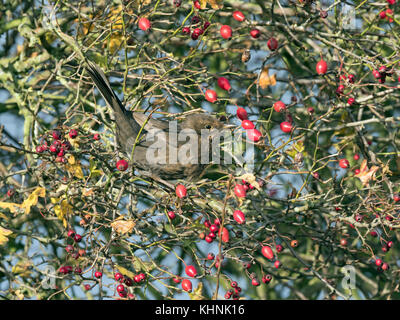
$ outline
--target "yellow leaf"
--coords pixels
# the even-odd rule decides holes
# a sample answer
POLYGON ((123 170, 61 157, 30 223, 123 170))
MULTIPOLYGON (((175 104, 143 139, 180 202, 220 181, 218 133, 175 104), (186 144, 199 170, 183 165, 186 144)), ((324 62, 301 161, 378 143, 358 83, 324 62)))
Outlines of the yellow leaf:
POLYGON ((208 1, 213 9, 216 10, 223 8, 223 0, 208 0, 208 1))
POLYGON ((202 294, 203 290, 203 285, 200 281, 197 287, 193 292, 194 293, 189 293, 189 296, 191 300, 205 300, 205 298, 202 294))
POLYGON ((21 208, 21 206, 20 204, 4 202, 0 202, 0 208, 5 209, 6 209, 10 210, 11 213, 16 213, 19 208, 21 208))
POLYGON ((291 156, 294 159, 298 153, 302 153, 305 155, 304 149, 305 151, 304 143, 305 142, 301 140, 299 141, 298 141, 294 144, 293 144, 291 148, 286 151, 290 157, 291 156))
POLYGON ((121 266, 117 265, 115 265, 119 272, 125 276, 127 276, 133 279, 134 278, 136 274, 121 266))
POLYGON ((127 233, 131 233, 135 225, 135 222, 132 220, 115 220, 115 221, 111 223, 111 227, 118 233, 123 234, 127 233))
POLYGON ((30 271, 31 264, 28 261, 20 260, 12 267, 12 273, 20 275, 21 277, 25 277, 29 276, 31 272, 30 271))
POLYGON ((274 74, 271 76, 269 76, 269 71, 268 67, 264 67, 262 71, 261 72, 259 79, 259 84, 262 89, 264 89, 268 87, 269 86, 275 86, 276 84, 276 74, 274 74))
POLYGON ((121 46, 121 45, 124 39, 122 34, 119 32, 112 34, 109 41, 109 49, 112 54, 113 54, 122 47, 121 46))
POLYGON ((72 174, 77 178, 80 179, 84 179, 83 171, 79 161, 78 159, 77 161, 73 155, 70 155, 68 159, 68 164, 66 164, 66 170, 72 174))
POLYGON ((366 159, 364 159, 360 167, 360 172, 354 176, 357 177, 361 180, 363 186, 369 185, 369 181, 371 180, 375 180, 375 175, 379 167, 374 165, 369 170, 368 168, 366 159))
POLYGON ((58 218, 63 221, 63 224, 65 228, 67 225, 66 217, 72 214, 72 207, 68 202, 68 201, 64 199, 64 200, 61 201, 61 203, 55 206, 54 205, 54 210, 58 218))
POLYGON ((2 245, 8 241, 8 238, 7 238, 11 233, 12 235, 12 231, 11 231, 0 226, 0 245, 2 245))
POLYGON ((43 187, 37 187, 28 197, 21 205, 21 208, 25 210, 25 214, 29 214, 32 206, 34 206, 37 204, 39 196, 40 197, 45 197, 46 191, 43 187))

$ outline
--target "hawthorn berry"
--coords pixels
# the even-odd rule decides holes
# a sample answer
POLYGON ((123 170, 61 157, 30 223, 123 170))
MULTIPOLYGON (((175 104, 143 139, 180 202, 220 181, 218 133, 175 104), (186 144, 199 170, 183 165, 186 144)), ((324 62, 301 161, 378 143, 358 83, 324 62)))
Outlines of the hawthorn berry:
POLYGON ((317 63, 316 68, 317 74, 321 75, 326 74, 328 66, 327 67, 327 62, 321 58, 321 60, 317 63))

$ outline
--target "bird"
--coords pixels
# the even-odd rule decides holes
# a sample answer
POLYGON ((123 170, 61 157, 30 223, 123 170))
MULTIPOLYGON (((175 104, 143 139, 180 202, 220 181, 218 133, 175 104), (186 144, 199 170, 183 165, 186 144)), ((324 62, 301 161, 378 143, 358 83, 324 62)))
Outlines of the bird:
POLYGON ((112 88, 102 69, 96 63, 86 60, 86 69, 90 77, 108 106, 113 110, 116 126, 116 132, 117 144, 128 156, 135 167, 141 172, 154 178, 170 181, 180 179, 191 181, 199 180, 203 175, 208 163, 204 159, 212 157, 210 148, 201 149, 201 136, 202 130, 209 130, 212 134, 208 138, 209 142, 220 130, 231 126, 226 126, 214 116, 207 114, 188 114, 180 124, 172 125, 170 121, 154 119, 143 112, 127 110, 112 88), (176 139, 180 132, 187 132, 193 135, 193 139, 197 139, 197 153, 189 159, 183 156, 175 158, 186 141, 180 141, 176 139), (160 143, 165 143, 164 156, 157 160, 155 156, 160 149, 160 143))

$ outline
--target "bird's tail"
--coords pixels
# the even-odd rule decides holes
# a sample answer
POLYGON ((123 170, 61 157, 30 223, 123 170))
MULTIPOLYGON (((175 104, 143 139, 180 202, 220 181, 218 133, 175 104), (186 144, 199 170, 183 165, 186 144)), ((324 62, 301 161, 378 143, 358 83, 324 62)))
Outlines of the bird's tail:
POLYGON ((141 126, 135 121, 130 112, 126 110, 122 103, 111 87, 111 86, 104 73, 99 66, 92 62, 86 60, 87 64, 87 70, 94 83, 102 96, 108 105, 113 109, 115 117, 117 128, 117 134, 118 142, 126 151, 130 146, 128 142, 136 139, 136 137, 140 130, 141 126))

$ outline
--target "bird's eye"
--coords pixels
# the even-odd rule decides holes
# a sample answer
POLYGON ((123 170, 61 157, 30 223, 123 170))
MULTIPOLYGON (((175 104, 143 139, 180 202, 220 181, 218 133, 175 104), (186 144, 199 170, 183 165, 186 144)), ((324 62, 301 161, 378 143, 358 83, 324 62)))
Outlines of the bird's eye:
POLYGON ((206 129, 211 129, 211 125, 209 123, 207 126, 206 124, 206 129))

